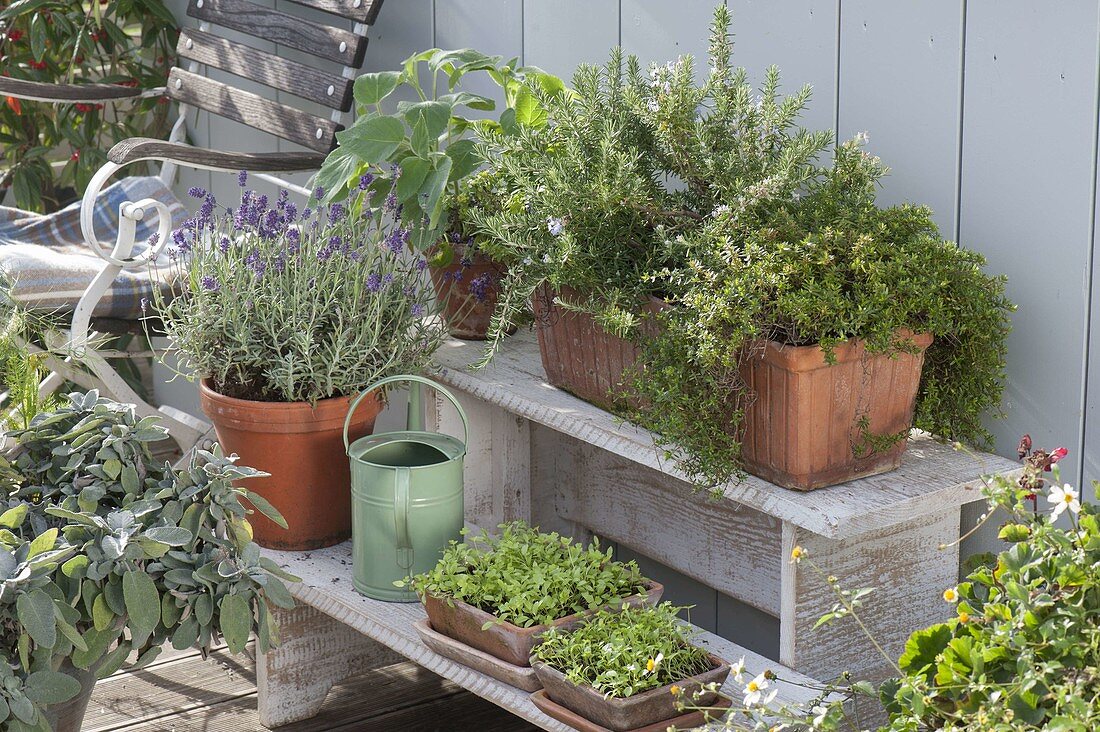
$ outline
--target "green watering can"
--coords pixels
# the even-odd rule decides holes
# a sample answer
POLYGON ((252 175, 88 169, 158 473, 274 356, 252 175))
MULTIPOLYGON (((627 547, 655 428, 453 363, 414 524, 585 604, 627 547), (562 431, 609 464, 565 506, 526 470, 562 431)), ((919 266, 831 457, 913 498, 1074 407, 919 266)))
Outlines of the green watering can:
POLYGON ((451 540, 460 540, 464 517, 463 494, 463 464, 469 433, 468 419, 460 404, 447 389, 428 379, 413 374, 385 378, 372 384, 352 401, 344 427, 343 438, 351 469, 354 588, 372 599, 399 602, 413 602, 418 599, 413 591, 396 587, 395 583, 409 576, 429 571, 437 562, 441 552, 451 540), (394 382, 412 382, 406 430, 365 436, 350 444, 348 430, 354 412, 363 399, 376 389, 394 382), (419 384, 429 385, 450 400, 460 415, 465 430, 462 442, 452 436, 424 431, 419 384))

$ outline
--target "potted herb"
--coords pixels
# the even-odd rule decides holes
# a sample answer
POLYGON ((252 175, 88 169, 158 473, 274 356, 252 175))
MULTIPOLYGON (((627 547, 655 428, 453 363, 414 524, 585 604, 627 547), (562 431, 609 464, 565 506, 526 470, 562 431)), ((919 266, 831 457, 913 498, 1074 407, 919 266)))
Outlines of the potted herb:
POLYGON ((179 649, 195 646, 206 650, 221 637, 238 654, 255 631, 261 651, 271 648, 279 636, 268 606, 293 607, 293 600, 280 578, 293 579, 261 555, 251 536, 245 502, 277 519, 266 503, 233 482, 258 476, 257 470, 236 465, 218 449, 197 452, 186 467, 176 471, 151 456, 150 444, 168 437, 154 418, 137 419, 131 407, 100 398, 95 391, 69 395, 67 406, 36 415, 27 428, 11 432, 0 471, 6 494, 0 520, 0 635, 6 662, 0 665, 0 724, 6 730, 78 731, 96 679, 109 675, 135 654, 138 668, 152 661, 167 642, 179 649))
MULTIPOLYGON (((337 135, 339 146, 328 157, 317 178, 333 200, 354 189, 364 168, 393 165, 394 191, 402 218, 416 231, 409 244, 414 250, 429 253, 433 267, 443 270, 432 275, 443 303, 443 314, 454 336, 483 339, 503 270, 486 259, 464 230, 463 211, 471 203, 470 192, 464 189, 465 180, 492 160, 479 155, 471 133, 499 132, 504 135, 516 134, 520 129, 542 127, 547 119, 540 95, 559 96, 565 91, 561 80, 533 66, 520 67, 516 58, 508 61, 470 49, 449 50, 429 49, 407 58, 400 71, 365 73, 354 84, 357 115, 354 125, 337 135), (473 119, 469 114, 496 110, 496 100, 460 89, 464 76, 480 72, 487 74, 503 90, 505 106, 498 119, 473 119), (403 94, 415 101, 398 101, 391 110, 389 99, 403 94)), ((385 175, 374 182, 370 190, 376 201, 389 194, 385 175)))
POLYGON ((433 629, 517 667, 528 666, 532 647, 550 627, 570 627, 597 609, 611 604, 614 608, 657 602, 664 588, 658 583, 643 579, 635 562, 612 562, 610 549, 601 550, 596 542, 587 548, 555 533, 545 534, 521 522, 504 525, 499 538, 483 533, 475 542, 451 543, 433 570, 411 578, 411 585, 421 598, 433 629))
POLYGON ((604 68, 582 64, 572 79, 573 93, 546 99, 548 125, 508 135, 500 131, 486 131, 484 152, 512 185, 512 206, 470 211, 469 220, 482 239, 485 253, 509 267, 488 337, 487 362, 509 329, 524 321, 532 306, 543 363, 550 383, 604 407, 618 406, 624 371, 637 358, 636 340, 667 291, 659 273, 673 263, 667 242, 694 225, 699 216, 681 206, 677 195, 664 187, 653 135, 642 119, 646 113, 632 102, 644 80, 636 57, 625 58, 617 48, 604 68))
POLYGON ((531 663, 551 702, 609 730, 624 732, 673 720, 679 716, 677 694, 683 694, 700 706, 707 706, 718 697, 717 690, 730 672, 731 665, 691 642, 693 630, 676 616, 680 609, 666 602, 652 607, 625 608, 619 613, 601 611, 571 629, 551 629, 534 649, 531 663))
MULTIPOLYGON (((266 196, 245 190, 237 210, 220 212, 212 195, 195 188, 190 192, 204 200, 197 216, 176 232, 168 280, 177 286, 155 297, 156 312, 175 349, 199 378, 202 407, 214 424, 223 447, 270 475, 256 481, 256 491, 288 519, 286 527, 265 519, 257 520, 256 539, 263 547, 302 550, 331 545, 349 538, 351 524, 350 477, 341 434, 350 398, 382 376, 422 370, 445 335, 432 319, 434 298, 424 279, 425 258, 405 256, 405 244, 414 233, 400 224, 392 197, 378 209, 362 206, 356 198, 300 211, 284 194, 271 206, 266 196)), ((368 434, 383 403, 378 395, 357 412, 351 428, 352 440, 368 434)), ((362 185, 368 188, 372 176, 367 172, 362 185)))

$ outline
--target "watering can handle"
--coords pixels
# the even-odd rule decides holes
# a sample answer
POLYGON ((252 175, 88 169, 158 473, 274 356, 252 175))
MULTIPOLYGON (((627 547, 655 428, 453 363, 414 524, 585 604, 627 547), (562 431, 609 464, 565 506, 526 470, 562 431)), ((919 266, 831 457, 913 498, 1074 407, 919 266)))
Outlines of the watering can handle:
POLYGON ((462 421, 464 430, 463 444, 469 444, 469 422, 466 414, 458 401, 448 389, 430 379, 415 375, 397 375, 382 379, 370 385, 352 401, 345 422, 343 432, 343 439, 346 454, 350 452, 349 431, 352 418, 354 413, 363 399, 375 390, 387 384, 399 382, 416 382, 429 386, 445 396, 455 407, 462 421))
POLYGON ((395 478, 395 497, 394 504, 397 563, 403 570, 410 571, 414 561, 412 541, 409 532, 408 518, 410 497, 411 470, 407 467, 397 467, 395 478))

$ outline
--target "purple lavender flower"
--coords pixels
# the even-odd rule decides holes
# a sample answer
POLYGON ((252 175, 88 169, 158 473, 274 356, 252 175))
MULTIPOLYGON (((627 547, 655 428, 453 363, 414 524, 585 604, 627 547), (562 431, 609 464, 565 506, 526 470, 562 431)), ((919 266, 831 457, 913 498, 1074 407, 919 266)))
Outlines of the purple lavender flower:
POLYGON ((378 273, 372 273, 367 277, 366 286, 369 292, 377 292, 381 289, 382 283, 382 279, 378 273))
POLYGON ((463 268, 467 268, 471 266, 473 262, 472 258, 468 256, 464 256, 460 259, 460 263, 463 268))
POLYGON ((563 219, 551 216, 547 218, 547 227, 548 231, 552 236, 556 237, 561 235, 563 231, 564 223, 563 219))
POLYGON ((230 240, 228 236, 223 235, 219 241, 218 248, 223 254, 228 252, 230 247, 230 240))
POLYGON ((288 201, 285 205, 283 211, 283 215, 287 222, 291 222, 295 220, 298 212, 297 205, 293 202, 288 201))
POLYGON ((373 182, 374 177, 371 173, 366 173, 360 176, 358 186, 361 191, 366 191, 373 182))
POLYGON ((330 237, 327 247, 334 252, 339 250, 343 248, 344 243, 342 237, 338 235, 334 235, 330 237))
POLYGON ((382 284, 388 286, 392 284, 394 280, 394 275, 391 273, 386 273, 382 279, 382 284))
POLYGON ((191 251, 190 232, 183 228, 173 230, 172 235, 172 240, 179 252, 185 253, 191 251))
POLYGON ((147 245, 152 248, 156 246, 160 239, 159 232, 155 232, 151 234, 147 241, 147 245))
POLYGON ((414 303, 411 309, 411 313, 414 317, 418 317, 422 316, 424 312, 424 306, 420 303, 414 303))
POLYGON ((277 201, 277 208, 281 211, 283 210, 289 201, 289 192, 285 189, 281 189, 278 196, 277 201))
POLYGON ((207 194, 206 190, 198 186, 193 186, 188 189, 188 195, 193 198, 204 198, 207 194))
POLYGON ((321 186, 317 186, 313 193, 313 198, 319 201, 323 199, 325 194, 325 189, 321 186))
POLYGON ((302 212, 301 219, 306 220, 312 217, 314 212, 312 208, 306 207, 302 212))
POLYGON ((206 275, 202 277, 200 284, 203 290, 210 292, 216 292, 219 288, 218 280, 210 275, 206 275))
POLYGON ((416 262, 416 267, 419 272, 423 272, 427 268, 428 264, 427 259, 421 256, 416 262))
POLYGON ((489 295, 490 288, 492 284, 492 277, 488 272, 471 280, 469 284, 469 291, 478 303, 485 302, 489 295))
POLYGON ((238 186, 244 188, 247 182, 248 176, 247 171, 241 170, 238 174, 237 180, 238 186))
POLYGON ((258 278, 262 278, 266 269, 266 264, 262 259, 262 257, 258 249, 253 249, 245 259, 245 263, 254 273, 258 278))
POLYGON ((330 208, 328 218, 330 224, 335 224, 345 216, 347 212, 345 207, 339 203, 334 203, 330 208))
POLYGON ((299 230, 295 228, 287 230, 286 237, 289 246, 288 248, 291 254, 296 254, 300 248, 301 235, 299 230))
POLYGON ((384 202, 384 210, 390 213, 397 215, 398 203, 396 195, 392 190, 387 196, 384 202))

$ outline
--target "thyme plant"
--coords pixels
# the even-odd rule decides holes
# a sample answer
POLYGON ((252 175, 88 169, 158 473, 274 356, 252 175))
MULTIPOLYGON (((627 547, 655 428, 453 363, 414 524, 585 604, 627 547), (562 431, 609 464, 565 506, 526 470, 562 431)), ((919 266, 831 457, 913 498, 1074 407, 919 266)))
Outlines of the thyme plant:
MULTIPOLYGON (((382 376, 421 370, 446 334, 433 318, 437 306, 424 274, 428 262, 421 256, 407 256, 407 244, 413 232, 399 222, 395 195, 388 196, 377 209, 358 202, 359 198, 301 210, 283 194, 275 201, 246 189, 237 209, 219 209, 213 195, 195 187, 189 193, 203 202, 197 214, 174 233, 165 279, 172 285, 156 293, 153 304, 167 334, 196 374, 209 379, 215 391, 228 396, 261 401, 311 401, 355 394, 382 376)), ((367 172, 360 183, 365 190, 373 182, 373 175, 367 172)))

